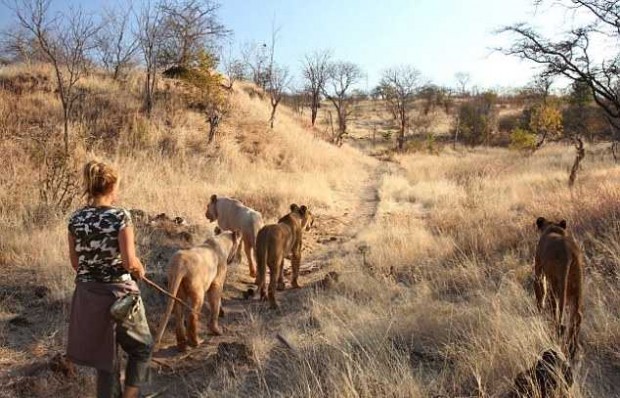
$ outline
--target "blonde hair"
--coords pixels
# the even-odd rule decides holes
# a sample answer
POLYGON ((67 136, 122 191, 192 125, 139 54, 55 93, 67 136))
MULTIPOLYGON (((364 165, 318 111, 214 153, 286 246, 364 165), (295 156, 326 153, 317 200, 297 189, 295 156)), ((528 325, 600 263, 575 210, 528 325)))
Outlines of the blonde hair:
POLYGON ((83 171, 84 185, 84 194, 87 198, 89 202, 97 197, 105 195, 111 192, 114 186, 119 179, 117 171, 111 166, 103 162, 93 161, 88 162, 84 167, 83 171))

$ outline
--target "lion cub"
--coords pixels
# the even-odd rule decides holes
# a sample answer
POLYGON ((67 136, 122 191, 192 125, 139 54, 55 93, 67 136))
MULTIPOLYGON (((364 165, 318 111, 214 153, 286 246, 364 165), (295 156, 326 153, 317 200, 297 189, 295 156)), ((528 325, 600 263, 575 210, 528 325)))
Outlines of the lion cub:
POLYGON ((189 336, 189 345, 195 347, 201 342, 197 336, 198 317, 201 311, 206 291, 210 308, 210 319, 208 325, 209 329, 213 334, 220 335, 222 331, 218 324, 218 319, 220 314, 222 293, 227 271, 227 265, 238 260, 241 237, 238 232, 224 232, 207 240, 203 245, 189 249, 177 251, 170 260, 168 274, 168 289, 171 294, 186 302, 191 302, 192 311, 189 315, 187 335, 184 323, 184 308, 180 305, 169 299, 164 317, 157 332, 155 347, 159 344, 171 313, 174 307, 175 311, 177 347, 182 351, 186 350, 189 336))
POLYGON ((535 270, 535 281, 534 285, 538 308, 543 311, 546 301, 550 302, 558 329, 559 334, 563 335, 564 331, 563 320, 565 308, 570 306, 571 310, 570 327, 568 337, 568 349, 571 360, 576 352, 582 316, 582 301, 583 257, 580 248, 566 229, 567 224, 565 220, 556 223, 539 216, 536 222, 540 237, 536 250, 534 272, 535 270), (547 288, 549 288, 550 293, 547 299, 547 288))

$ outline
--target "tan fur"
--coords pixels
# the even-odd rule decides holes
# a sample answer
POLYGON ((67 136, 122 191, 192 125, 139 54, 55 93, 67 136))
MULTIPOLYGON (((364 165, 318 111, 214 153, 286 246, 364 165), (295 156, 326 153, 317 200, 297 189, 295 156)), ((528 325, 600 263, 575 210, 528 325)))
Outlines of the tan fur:
POLYGON ((168 272, 168 289, 171 294, 191 305, 192 311, 189 315, 188 329, 186 334, 184 322, 184 307, 170 299, 169 299, 164 317, 156 334, 155 350, 160 342, 174 306, 175 313, 177 346, 181 350, 186 350, 188 342, 190 346, 197 346, 200 342, 197 335, 198 321, 198 316, 201 310, 206 291, 211 312, 208 327, 213 334, 220 335, 222 331, 218 324, 218 319, 220 314, 222 293, 227 271, 227 265, 233 261, 237 255, 241 239, 239 234, 235 232, 226 232, 207 240, 202 246, 177 251, 170 260, 168 272))
POLYGON ((277 308, 278 306, 275 296, 276 286, 279 290, 284 289, 283 267, 285 258, 290 258, 292 267, 292 288, 300 288, 298 280, 301 257, 303 230, 309 230, 314 221, 313 216, 306 206, 298 206, 292 203, 290 213, 281 218, 278 223, 265 226, 258 232, 256 250, 258 274, 257 281, 258 289, 263 299, 267 296, 266 281, 266 270, 269 266, 270 276, 270 281, 268 289, 268 296, 272 308, 277 308))
POLYGON ((212 195, 209 202, 205 215, 210 222, 217 221, 219 227, 223 230, 236 231, 240 232, 242 236, 244 249, 248 262, 250 276, 256 277, 256 267, 253 260, 252 251, 256 251, 256 237, 258 232, 263 225, 262 214, 244 205, 239 201, 235 199, 224 197, 219 197, 216 195, 212 195))
POLYGON ((540 235, 535 257, 535 293, 539 310, 543 310, 547 301, 551 304, 559 335, 563 335, 565 329, 563 325, 565 308, 571 307, 570 325, 567 343, 569 355, 573 358, 577 349, 578 339, 582 317, 582 290, 583 268, 583 255, 578 245, 566 229, 566 221, 563 220, 557 223, 539 217, 536 222, 540 235), (549 287, 549 294, 546 293, 549 287))

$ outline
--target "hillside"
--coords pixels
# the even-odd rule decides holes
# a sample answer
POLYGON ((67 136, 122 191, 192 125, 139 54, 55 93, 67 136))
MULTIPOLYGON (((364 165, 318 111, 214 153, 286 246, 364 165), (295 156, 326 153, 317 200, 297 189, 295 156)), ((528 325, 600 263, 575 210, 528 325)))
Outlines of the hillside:
MULTIPOLYGON (((382 161, 346 144, 339 148, 322 140, 323 130, 309 128, 307 121, 285 107, 279 110, 274 130, 268 129, 269 104, 252 85, 241 83, 231 94, 231 107, 214 145, 206 145, 207 126, 202 116, 184 106, 182 93, 172 80, 160 81, 161 97, 151 120, 139 113, 141 78, 137 73, 122 85, 96 74, 81 82, 85 95, 74 131, 79 162, 95 156, 114 162, 121 172, 121 206, 186 218, 188 226, 140 225, 136 231, 140 253, 153 280, 164 284, 166 262, 175 248, 198 242, 213 232, 203 215, 210 194, 233 196, 262 212, 269 223, 285 212, 291 202, 308 205, 316 218, 315 227, 304 237, 301 289, 280 292, 281 311, 272 311, 257 298, 245 299, 243 294, 252 287, 245 262, 230 269, 224 300, 223 336, 206 338, 205 344, 183 355, 175 350, 171 325, 165 337, 166 348, 155 355, 153 381, 147 392, 153 396, 366 396, 504 396, 511 390, 514 377, 532 364, 543 349, 558 348, 550 321, 537 313, 532 286, 531 267, 537 236, 533 225, 537 216, 565 218, 586 253, 585 313, 581 337, 582 348, 569 397, 612 397, 620 394, 620 330, 618 285, 620 258, 620 170, 601 146, 591 144, 576 186, 572 191, 565 186, 574 151, 565 145, 549 146, 530 156, 500 148, 473 149, 441 147, 434 153, 391 154, 382 161), (324 278, 330 271, 339 273, 337 282, 324 278)), ((53 93, 50 70, 42 65, 0 68, 0 150, 12 162, 0 171, 0 265, 7 271, 0 292, 0 396, 74 396, 92 393, 93 375, 83 368, 75 377, 64 376, 55 355, 63 352, 73 278, 66 254, 66 214, 81 203, 77 200, 64 212, 57 213, 42 199, 40 187, 46 158, 56 143, 47 137, 59 131, 59 105, 53 93)), ((147 285, 143 289, 150 325, 156 327, 166 299, 147 285)), ((364 112, 356 116, 356 126, 363 126, 364 112)))

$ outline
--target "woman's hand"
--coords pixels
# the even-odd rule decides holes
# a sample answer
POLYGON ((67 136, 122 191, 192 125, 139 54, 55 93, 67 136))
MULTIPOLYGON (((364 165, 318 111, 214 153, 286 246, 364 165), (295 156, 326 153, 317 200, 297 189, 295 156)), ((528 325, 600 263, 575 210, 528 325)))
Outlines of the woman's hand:
POLYGON ((145 276, 146 272, 144 267, 140 260, 136 257, 134 264, 134 268, 130 270, 131 274, 139 280, 144 278, 143 277, 145 276))

